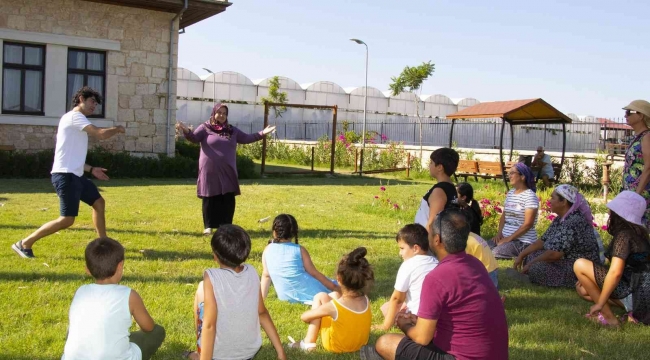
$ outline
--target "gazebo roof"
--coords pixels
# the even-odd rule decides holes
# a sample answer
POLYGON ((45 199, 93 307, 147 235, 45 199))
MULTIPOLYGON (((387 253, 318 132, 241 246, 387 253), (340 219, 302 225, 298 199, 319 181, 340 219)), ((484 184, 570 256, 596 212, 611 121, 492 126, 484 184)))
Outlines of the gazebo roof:
POLYGON ((493 118, 500 118, 514 125, 535 124, 571 123, 571 119, 540 98, 534 99, 488 102, 478 104, 455 113, 446 116, 447 119, 493 118))
POLYGON ((612 121, 608 119, 600 118, 596 120, 600 123, 601 129, 625 130, 632 130, 632 127, 628 125, 625 123, 619 123, 612 121))

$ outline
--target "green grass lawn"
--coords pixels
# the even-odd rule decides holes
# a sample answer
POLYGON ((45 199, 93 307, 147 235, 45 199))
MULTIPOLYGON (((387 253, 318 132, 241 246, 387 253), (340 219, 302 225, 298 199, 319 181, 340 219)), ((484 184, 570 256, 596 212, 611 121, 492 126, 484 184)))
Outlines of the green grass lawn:
MULTIPOLYGON (((248 261, 261 272, 261 254, 270 236, 270 222, 259 224, 257 220, 282 213, 292 213, 297 219, 301 228, 300 241, 309 251, 317 267, 327 275, 333 275, 340 256, 359 246, 368 247, 368 259, 375 267, 376 284, 371 294, 374 322, 381 323, 380 305, 390 296, 395 275, 400 263, 394 235, 401 226, 412 221, 421 197, 432 183, 368 178, 339 177, 335 178, 305 177, 301 178, 269 178, 243 182, 234 222, 247 230, 253 240, 253 248, 248 261), (372 201, 389 180, 387 192, 380 195, 400 204, 401 209, 396 211, 372 201)), ((139 292, 155 320, 166 328, 168 337, 154 359, 179 359, 182 352, 193 347, 194 339, 192 312, 193 294, 205 268, 215 266, 210 252, 209 239, 200 235, 202 228, 200 200, 195 197, 195 180, 115 180, 99 183, 107 204, 108 234, 122 243, 127 250, 123 283, 139 292)), ((95 237, 88 206, 82 205, 79 217, 73 227, 39 241, 34 248, 37 260, 20 259, 10 248, 11 244, 58 215, 58 200, 48 179, 36 180, 0 180, 0 314, 0 359, 59 359, 64 347, 69 305, 76 288, 92 281, 84 272, 83 252, 86 244, 95 237)), ((500 291, 507 295, 506 310, 510 332, 510 354, 512 359, 645 359, 650 358, 650 327, 627 325, 620 330, 603 329, 583 318, 590 305, 577 297, 573 291, 541 288, 512 281, 501 271, 512 262, 501 262, 500 291)), ((266 303, 283 341, 290 335, 297 340, 303 336, 307 326, 298 319, 307 306, 279 302, 272 290, 266 303)), ((290 351, 287 356, 296 359, 358 359, 358 354, 332 355, 320 350, 312 354, 290 351)), ((500 182, 481 182, 475 186, 477 198, 501 196, 504 189, 500 182)), ((266 339, 257 359, 273 359, 275 352, 266 339)), ((382 333, 373 331, 371 338, 372 343, 382 333)), ((495 229, 484 229, 484 235, 491 235, 495 229)))

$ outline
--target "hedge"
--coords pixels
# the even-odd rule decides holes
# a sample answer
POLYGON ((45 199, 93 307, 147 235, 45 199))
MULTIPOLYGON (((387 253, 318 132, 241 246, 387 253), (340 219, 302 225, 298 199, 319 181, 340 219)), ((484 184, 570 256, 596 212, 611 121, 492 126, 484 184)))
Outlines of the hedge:
MULTIPOLYGON (((161 153, 156 157, 141 157, 133 156, 126 152, 110 152, 99 147, 89 150, 86 163, 108 169, 108 173, 111 178, 196 178, 198 173, 199 146, 185 141, 176 141, 176 157, 169 157, 161 153)), ((54 150, 45 150, 34 153, 28 153, 20 151, 0 151, 0 178, 46 178, 50 176, 54 155, 54 150)), ((255 172, 253 160, 241 154, 237 154, 237 168, 240 179, 255 178, 259 175, 255 172)))

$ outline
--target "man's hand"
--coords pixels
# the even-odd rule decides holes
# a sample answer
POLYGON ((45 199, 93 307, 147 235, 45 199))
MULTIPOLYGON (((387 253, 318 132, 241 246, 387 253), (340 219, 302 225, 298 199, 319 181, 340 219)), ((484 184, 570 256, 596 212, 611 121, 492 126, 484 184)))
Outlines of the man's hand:
POLYGON ((409 313, 398 313, 396 320, 396 323, 399 328, 402 329, 407 326, 414 326, 416 323, 418 318, 416 315, 409 313))
POLYGON ((92 175, 99 180, 109 180, 109 178, 106 174, 107 169, 98 167, 93 167, 91 172, 91 176, 92 175))

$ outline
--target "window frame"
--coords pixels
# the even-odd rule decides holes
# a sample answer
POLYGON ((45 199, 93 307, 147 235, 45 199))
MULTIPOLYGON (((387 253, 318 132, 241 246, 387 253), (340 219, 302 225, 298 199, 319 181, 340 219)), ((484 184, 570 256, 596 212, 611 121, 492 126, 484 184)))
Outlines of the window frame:
POLYGON ((2 46, 2 70, 3 80, 1 85, 3 97, 2 100, 2 108, 0 108, 1 114, 14 115, 29 115, 44 116, 45 97, 46 46, 42 44, 25 43, 8 41, 3 41, 2 46), (41 111, 25 111, 25 90, 24 92, 26 71, 41 71, 41 103, 40 105, 41 111), (4 70, 6 69, 21 70, 20 91, 20 110, 5 110, 4 95, 6 92, 4 78, 4 70), (23 64, 7 63, 3 53, 6 45, 19 46, 22 48, 22 59, 23 64), (25 60, 25 47, 40 48, 42 51, 42 65, 28 65, 24 64, 25 60))
MULTIPOLYGON (((107 67, 107 59, 108 53, 107 51, 68 47, 66 62, 66 67, 67 71, 66 76, 66 111, 71 111, 72 99, 67 95, 70 94, 74 95, 74 93, 70 93, 68 78, 70 74, 81 75, 83 76, 83 86, 87 86, 88 82, 88 76, 98 76, 102 77, 103 88, 101 89, 102 103, 102 110, 101 114, 95 114, 87 116, 89 118, 105 118, 106 104, 106 89, 107 67), (82 52, 88 55, 88 53, 101 54, 103 55, 103 71, 71 68, 69 60, 71 51, 82 52)), ((87 67, 87 62, 88 60, 87 55, 85 57, 85 67, 87 67)))

